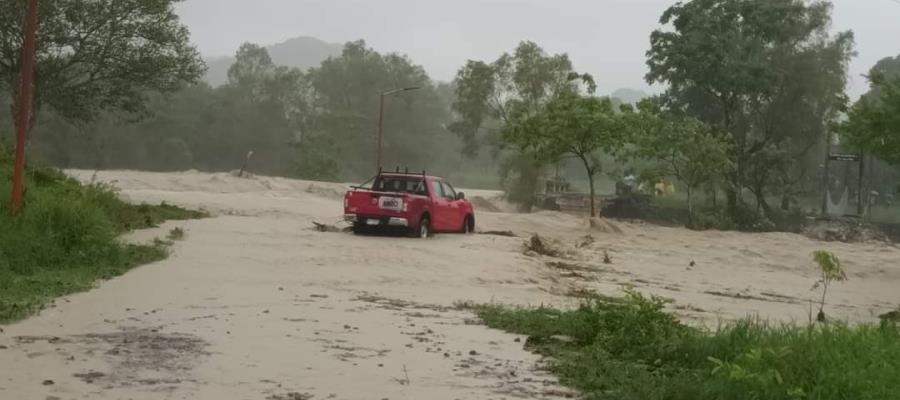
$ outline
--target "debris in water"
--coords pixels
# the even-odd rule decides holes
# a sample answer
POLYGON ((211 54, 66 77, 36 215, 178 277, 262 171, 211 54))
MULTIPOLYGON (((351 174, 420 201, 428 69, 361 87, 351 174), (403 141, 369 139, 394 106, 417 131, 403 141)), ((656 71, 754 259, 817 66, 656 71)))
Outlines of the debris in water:
POLYGON ((350 227, 340 228, 334 225, 324 224, 314 221, 312 221, 315 230, 319 232, 335 233, 342 232, 349 232, 352 228, 350 227))
POLYGON ((486 231, 478 232, 479 234, 484 235, 502 236, 507 237, 518 237, 518 235, 517 235, 511 231, 506 230, 508 231, 486 231))
POLYGON ((562 251, 560 251, 557 245, 535 233, 525 245, 526 250, 542 255, 554 257, 558 257, 562 255, 562 251))

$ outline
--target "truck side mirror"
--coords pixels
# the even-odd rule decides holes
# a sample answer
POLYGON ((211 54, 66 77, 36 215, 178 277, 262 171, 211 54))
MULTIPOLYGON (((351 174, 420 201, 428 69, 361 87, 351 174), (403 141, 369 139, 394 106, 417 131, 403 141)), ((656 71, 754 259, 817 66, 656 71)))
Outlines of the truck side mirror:
POLYGON ((462 192, 458 192, 457 195, 456 200, 464 200, 465 198, 465 194, 462 192))

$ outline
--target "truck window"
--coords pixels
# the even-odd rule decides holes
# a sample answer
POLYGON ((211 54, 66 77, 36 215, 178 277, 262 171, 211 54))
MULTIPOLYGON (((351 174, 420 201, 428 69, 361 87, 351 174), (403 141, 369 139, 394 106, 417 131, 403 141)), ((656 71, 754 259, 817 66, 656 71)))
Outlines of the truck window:
POLYGON ((420 178, 400 176, 381 176, 375 183, 374 188, 376 191, 391 192, 407 193, 424 195, 426 191, 425 190, 424 180, 420 177, 420 178))
POLYGON ((436 197, 445 197, 442 187, 441 182, 437 181, 432 181, 432 194, 436 197))
POLYGON ((446 182, 442 182, 444 193, 446 198, 453 200, 455 200, 457 195, 455 191, 450 184, 446 182))

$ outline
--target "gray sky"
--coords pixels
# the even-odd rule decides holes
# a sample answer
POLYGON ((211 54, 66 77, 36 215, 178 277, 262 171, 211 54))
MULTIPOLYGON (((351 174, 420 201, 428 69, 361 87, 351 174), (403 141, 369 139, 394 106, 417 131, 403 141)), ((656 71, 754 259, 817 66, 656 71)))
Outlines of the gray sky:
MULTIPOLYGON (((424 67, 433 79, 451 80, 459 67, 468 59, 494 60, 501 52, 511 50, 521 40, 533 40, 550 53, 567 52, 573 60, 577 69, 594 75, 603 93, 623 87, 652 91, 643 80, 646 69, 644 55, 649 45, 649 33, 657 27, 659 14, 675 0, 229 0, 188 0, 178 6, 179 13, 191 30, 193 39, 205 56, 231 55, 243 41, 269 45, 297 36, 313 36, 328 42, 344 42, 361 38, 377 50, 403 52, 424 67)), ((834 0, 834 30, 852 29, 856 35, 858 56, 851 63, 849 91, 853 98, 866 91, 867 83, 861 76, 879 59, 900 54, 900 0, 834 0)))

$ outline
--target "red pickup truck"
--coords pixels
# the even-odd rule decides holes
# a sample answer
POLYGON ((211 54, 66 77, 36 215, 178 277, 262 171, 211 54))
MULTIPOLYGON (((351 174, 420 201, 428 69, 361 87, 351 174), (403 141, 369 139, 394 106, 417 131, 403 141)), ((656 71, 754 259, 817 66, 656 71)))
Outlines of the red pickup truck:
POLYGON ((424 173, 416 174, 398 172, 394 173, 380 172, 374 179, 347 192, 344 199, 344 214, 347 221, 352 223, 354 232, 361 233, 379 230, 397 229, 405 231, 415 237, 426 238, 437 232, 454 232, 469 233, 474 231, 475 223, 474 208, 461 192, 456 192, 452 186, 442 178, 429 176, 424 173))

